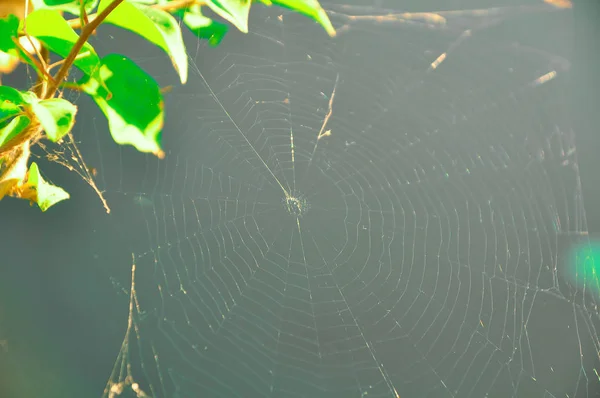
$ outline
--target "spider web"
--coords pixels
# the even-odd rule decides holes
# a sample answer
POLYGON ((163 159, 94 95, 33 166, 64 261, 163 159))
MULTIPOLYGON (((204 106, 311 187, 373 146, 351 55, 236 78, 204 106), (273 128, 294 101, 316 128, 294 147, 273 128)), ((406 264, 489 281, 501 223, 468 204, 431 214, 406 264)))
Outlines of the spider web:
MULTIPOLYGON (((564 94, 569 61, 532 42, 565 20, 565 12, 543 2, 493 11, 443 14, 445 24, 433 23, 432 15, 392 14, 369 5, 365 8, 329 5, 330 15, 342 34, 331 40, 310 19, 277 9, 254 7, 250 35, 230 34, 217 49, 193 41, 191 82, 168 95, 165 161, 131 156, 130 150, 121 148, 114 159, 103 148, 99 170, 118 238, 112 251, 132 250, 137 274, 131 288, 130 327, 107 394, 133 371, 137 395, 176 397, 590 397, 599 392, 599 320, 594 280, 576 285, 564 278, 565 248, 588 239, 578 177, 574 135, 564 94)), ((126 285, 126 276, 116 273, 114 283, 126 285)), ((120 268, 130 260, 118 259, 120 268)))

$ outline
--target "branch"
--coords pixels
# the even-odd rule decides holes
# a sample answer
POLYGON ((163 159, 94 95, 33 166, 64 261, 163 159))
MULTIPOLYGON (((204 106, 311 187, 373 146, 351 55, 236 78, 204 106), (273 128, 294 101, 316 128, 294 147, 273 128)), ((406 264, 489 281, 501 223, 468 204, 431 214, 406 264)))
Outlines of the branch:
POLYGON ((124 0, 114 0, 113 2, 88 24, 83 28, 81 34, 65 60, 65 61, 55 76, 54 81, 46 93, 44 99, 52 98, 55 94, 61 82, 67 77, 69 70, 83 46, 94 31, 102 22, 117 6, 121 4, 124 0))
MULTIPOLYGON (((77 41, 66 58, 62 61, 62 65, 54 77, 49 74, 49 70, 57 64, 52 65, 47 69, 38 63, 34 57, 31 57, 34 64, 40 71, 43 76, 47 77, 39 82, 40 86, 37 95, 42 99, 46 99, 53 98, 58 90, 64 82, 68 75, 71 67, 75 61, 80 55, 80 51, 99 25, 103 22, 112 11, 121 4, 124 0, 115 0, 105 9, 99 13, 90 15, 86 15, 81 19, 75 19, 67 21, 72 28, 82 28, 81 33, 77 41), (82 19, 86 25, 82 27, 82 19), (87 18, 89 22, 85 21, 87 18)), ((37 120, 33 120, 28 129, 24 132, 0 147, 0 159, 28 141, 32 140, 37 141, 41 136, 43 129, 37 120)), ((206 4, 206 0, 174 0, 167 3, 153 5, 150 7, 166 11, 170 11, 197 5, 201 6, 206 4)))
MULTIPOLYGON (((67 76, 70 68, 77 57, 83 46, 94 31, 110 13, 120 4, 125 0, 115 0, 92 21, 84 27, 77 41, 73 47, 59 70, 50 83, 46 90, 42 90, 40 98, 45 99, 53 98, 60 85, 67 76)), ((40 135, 43 131, 38 121, 33 119, 31 124, 27 130, 13 139, 0 146, 0 158, 3 158, 6 154, 10 152, 15 148, 32 139, 35 141, 35 137, 40 135)))

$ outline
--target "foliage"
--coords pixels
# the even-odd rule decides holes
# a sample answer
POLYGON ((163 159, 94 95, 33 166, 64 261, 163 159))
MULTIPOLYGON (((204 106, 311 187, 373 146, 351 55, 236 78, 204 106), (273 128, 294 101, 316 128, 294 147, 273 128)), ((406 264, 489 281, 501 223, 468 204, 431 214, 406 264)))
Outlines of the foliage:
MULTIPOLYGON (((219 44, 231 25, 245 34, 248 30, 248 16, 253 2, 248 0, 11 0, 0 9, 0 75, 12 72, 20 62, 28 65, 37 74, 37 82, 30 90, 24 91, 0 85, 0 199, 7 195, 35 202, 43 212, 56 203, 69 197, 68 193, 43 179, 37 164, 33 163, 28 167, 31 146, 45 139, 55 142, 70 134, 76 120, 77 106, 62 98, 63 89, 79 90, 91 97, 106 117, 111 136, 118 144, 134 146, 138 150, 162 157, 161 136, 165 116, 161 89, 153 78, 126 56, 118 54, 109 54, 100 58, 88 40, 100 24, 110 24, 134 32, 159 48, 168 55, 182 83, 186 84, 188 73, 188 58, 178 19, 199 38, 207 40, 214 46, 219 44), (84 76, 75 84, 65 82, 75 67, 84 76), (207 8, 225 21, 212 20, 203 13, 207 8), (62 59, 50 65, 50 53, 62 59), (52 68, 59 68, 53 75, 52 68)), ((320 23, 330 36, 335 36, 335 31, 329 19, 317 0, 254 0, 267 6, 281 6, 303 14, 320 23)))

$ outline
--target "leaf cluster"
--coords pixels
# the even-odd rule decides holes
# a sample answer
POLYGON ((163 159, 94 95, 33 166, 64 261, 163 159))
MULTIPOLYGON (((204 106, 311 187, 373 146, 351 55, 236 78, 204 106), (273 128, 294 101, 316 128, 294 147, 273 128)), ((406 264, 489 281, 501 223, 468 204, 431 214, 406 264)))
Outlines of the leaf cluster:
MULTIPOLYGON (((165 116, 162 92, 155 79, 125 55, 115 53, 100 57, 88 40, 101 24, 110 24, 135 33, 162 50, 170 59, 181 83, 185 84, 188 77, 188 57, 180 26, 179 20, 197 36, 214 46, 218 45, 232 26, 245 34, 248 30, 248 16, 253 2, 249 0, 9 0, 9 4, 0 8, 0 75, 9 73, 20 63, 27 64, 37 75, 37 83, 27 91, 0 85, 0 199, 6 196, 20 197, 35 203, 44 211, 56 203, 69 197, 68 193, 44 180, 37 165, 29 162, 30 147, 45 139, 58 143, 71 132, 76 120, 77 106, 61 97, 65 89, 80 91, 90 96, 105 116, 111 136, 117 144, 134 146, 138 150, 162 157, 161 136, 165 116), (75 83, 65 83, 75 68, 84 76, 75 83), (205 14, 208 9, 223 20, 215 20, 205 14), (60 57, 60 61, 50 64, 50 54, 60 57)), ((303 14, 320 23, 330 36, 335 36, 335 31, 327 15, 317 0, 254 0, 267 6, 281 6, 303 14)))

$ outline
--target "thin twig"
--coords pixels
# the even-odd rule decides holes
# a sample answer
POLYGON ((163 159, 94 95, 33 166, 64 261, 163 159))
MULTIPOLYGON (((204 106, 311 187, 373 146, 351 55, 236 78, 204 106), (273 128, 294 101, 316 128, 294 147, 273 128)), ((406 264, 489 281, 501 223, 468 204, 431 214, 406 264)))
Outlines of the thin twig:
POLYGON ((76 83, 68 82, 64 82, 58 86, 62 89, 68 89, 73 91, 84 92, 82 86, 76 83))
MULTIPOLYGON (((41 64, 43 68, 43 73, 47 74, 46 72, 48 53, 46 53, 44 57, 38 48, 38 47, 34 42, 31 37, 27 32, 27 17, 29 13, 29 1, 25 1, 25 16, 23 20, 23 26, 24 34, 36 55, 37 55, 41 64)), ((39 46, 40 42, 36 40, 39 46)), ((51 76, 47 76, 52 80, 51 76)), ((15 39, 13 37, 13 42, 15 39)), ((20 45, 20 40, 19 43, 20 45)))
POLYGON ((46 64, 38 48, 33 41, 30 35, 25 31, 25 36, 35 52, 38 57, 39 57, 40 61, 45 68, 46 64))
MULTIPOLYGON (((45 94, 48 87, 49 82, 54 80, 52 78, 48 79, 44 79, 38 76, 38 80, 36 84, 32 89, 36 94, 38 98, 42 98, 45 94)), ((50 58, 50 54, 48 48, 42 46, 40 50, 40 57, 44 64, 44 65, 48 65, 50 58)), ((49 70, 48 73, 49 75, 49 70)))
POLYGON ((21 51, 25 54, 34 65, 37 70, 38 74, 45 76, 48 80, 52 81, 53 80, 52 76, 47 73, 46 67, 42 64, 43 60, 41 54, 38 53, 40 58, 41 62, 39 61, 23 47, 17 38, 13 36, 12 40, 18 48, 21 51))
MULTIPOLYGON (((65 60, 66 59, 62 59, 52 64, 47 67, 48 71, 52 70, 54 68, 63 64, 64 64, 65 60)), ((88 56, 92 53, 89 51, 85 51, 87 52, 80 53, 76 56, 75 61, 88 56)))

